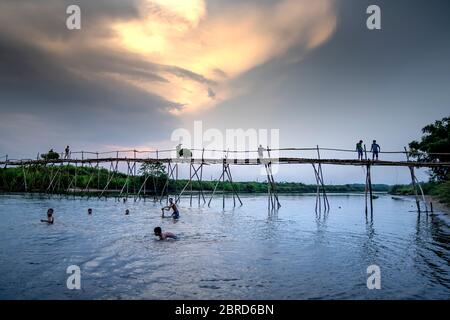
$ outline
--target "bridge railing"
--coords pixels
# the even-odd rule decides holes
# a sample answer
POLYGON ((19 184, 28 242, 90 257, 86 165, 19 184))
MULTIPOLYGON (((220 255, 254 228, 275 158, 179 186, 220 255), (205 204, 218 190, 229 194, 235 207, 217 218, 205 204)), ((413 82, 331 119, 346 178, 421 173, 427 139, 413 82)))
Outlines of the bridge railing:
MULTIPOLYGON (((202 149, 195 148, 189 149, 192 154, 192 158, 199 159, 221 159, 225 158, 232 159, 254 159, 259 158, 262 152, 263 158, 302 158, 315 159, 319 158, 326 159, 353 159, 357 158, 357 151, 353 149, 335 148, 327 148, 316 146, 317 147, 297 148, 275 148, 265 147, 260 150, 256 149, 252 150, 240 150, 202 149)), ((89 159, 93 160, 97 159, 110 158, 127 159, 131 160, 135 158, 142 159, 173 159, 177 158, 177 149, 145 150, 123 149, 122 150, 104 151, 71 151, 67 156, 65 152, 59 153, 60 159, 85 160, 89 159)), ((406 161, 408 156, 419 155, 426 155, 426 154, 411 150, 403 150, 399 151, 383 151, 379 152, 379 156, 380 160, 395 161, 406 161)), ((6 155, 0 157, 0 162, 19 161, 42 160, 39 153, 35 159, 16 159, 10 158, 6 155)), ((373 154, 367 149, 364 154, 364 158, 371 159, 373 154)), ((450 153, 428 153, 428 155, 439 155, 450 156, 450 153)))

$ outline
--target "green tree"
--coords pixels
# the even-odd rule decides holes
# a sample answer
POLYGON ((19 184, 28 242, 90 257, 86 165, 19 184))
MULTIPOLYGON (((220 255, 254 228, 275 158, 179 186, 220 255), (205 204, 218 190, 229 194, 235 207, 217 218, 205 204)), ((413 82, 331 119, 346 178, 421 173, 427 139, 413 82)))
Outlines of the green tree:
POLYGON ((140 175, 146 175, 153 176, 156 178, 160 178, 164 177, 166 173, 165 171, 165 167, 162 163, 158 162, 143 162, 139 170, 140 175))
MULTIPOLYGON (((419 161, 438 162, 446 162, 450 161, 450 156, 448 155, 450 152, 450 117, 446 117, 441 120, 437 120, 432 124, 425 126, 422 130, 423 135, 420 141, 413 141, 408 145, 413 152, 411 155, 419 161)), ((438 167, 431 170, 431 180, 436 181, 444 181, 449 179, 449 167, 438 167)))

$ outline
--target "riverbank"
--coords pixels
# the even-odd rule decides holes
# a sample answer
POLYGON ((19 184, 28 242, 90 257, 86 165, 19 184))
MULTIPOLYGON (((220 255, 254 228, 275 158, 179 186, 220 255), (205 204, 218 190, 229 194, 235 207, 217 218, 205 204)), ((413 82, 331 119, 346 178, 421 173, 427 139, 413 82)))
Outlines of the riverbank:
MULTIPOLYGON (((430 198, 433 204, 438 204, 448 211, 450 210, 450 181, 439 183, 432 182, 424 183, 420 183, 425 195, 430 198)), ((396 185, 391 187, 390 193, 393 195, 414 195, 413 189, 412 189, 411 185, 396 185)))
MULTIPOLYGON (((167 192, 172 193, 178 193, 182 190, 189 191, 203 191, 207 192, 215 190, 229 192, 235 190, 240 193, 267 193, 268 185, 266 181, 258 182, 259 181, 236 182, 231 183, 227 181, 194 181, 186 188, 188 181, 184 179, 176 180, 167 180, 167 174, 164 167, 151 168, 147 170, 139 170, 137 174, 128 176, 121 172, 112 173, 105 169, 99 169, 88 167, 77 167, 71 166, 53 167, 39 166, 24 170, 23 168, 14 168, 0 169, 0 192, 43 192, 59 194, 76 193, 94 194, 99 193, 118 193, 135 194, 140 191, 140 195, 160 195, 167 192)), ((314 193, 318 190, 316 185, 306 184, 299 182, 276 182, 275 186, 277 193, 314 193)), ((346 184, 342 185, 325 185, 326 193, 341 193, 364 192, 365 184, 346 184)), ((373 192, 389 192, 391 187, 384 184, 373 184, 373 192)))
POLYGON ((433 212, 439 212, 443 213, 448 217, 450 217, 450 206, 447 204, 442 202, 435 196, 426 195, 425 198, 428 204, 431 203, 433 204, 433 212))

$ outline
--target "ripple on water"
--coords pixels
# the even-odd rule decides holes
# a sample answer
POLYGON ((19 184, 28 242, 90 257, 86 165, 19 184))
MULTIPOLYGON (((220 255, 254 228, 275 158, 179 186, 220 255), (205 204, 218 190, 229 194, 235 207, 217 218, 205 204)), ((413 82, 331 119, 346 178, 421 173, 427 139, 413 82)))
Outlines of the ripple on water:
POLYGON ((276 213, 268 214, 266 197, 243 196, 245 206, 223 212, 220 200, 211 208, 187 207, 188 202, 181 201, 181 220, 175 224, 171 219, 161 219, 159 205, 151 202, 127 202, 47 198, 2 195, 0 199, 0 260, 0 298, 121 299, 300 299, 304 298, 323 299, 448 298, 450 294, 449 225, 438 216, 425 218, 410 212, 411 201, 396 201, 385 195, 377 199, 373 220, 365 219, 363 198, 330 195, 329 199, 336 209, 326 215, 314 213, 315 199, 309 196, 296 197, 281 196, 283 207, 276 213), (77 293, 69 293, 64 289, 67 265, 78 264, 82 269, 83 289, 77 293), (383 290, 375 293, 366 289, 366 267, 374 263, 381 267, 383 279, 383 290), (164 231, 172 231, 180 237, 178 241, 157 241, 152 233, 155 226, 161 226, 164 231), (37 222, 51 205, 55 210, 55 225, 47 225, 37 222), (92 216, 85 215, 88 207, 95 209, 92 216), (132 214, 126 217, 123 213, 127 207, 132 214))

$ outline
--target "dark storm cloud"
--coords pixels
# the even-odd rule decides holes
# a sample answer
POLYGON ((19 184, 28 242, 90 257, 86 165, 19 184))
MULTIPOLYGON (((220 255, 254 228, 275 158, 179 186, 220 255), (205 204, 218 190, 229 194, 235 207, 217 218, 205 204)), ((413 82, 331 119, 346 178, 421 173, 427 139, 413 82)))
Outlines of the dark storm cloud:
POLYGON ((25 0, 3 0, 0 4, 0 15, 2 26, 0 32, 5 33, 10 33, 22 36, 25 42, 32 40, 27 32, 33 31, 43 34, 56 40, 63 40, 74 36, 66 28, 66 8, 70 5, 79 5, 82 9, 82 18, 83 34, 89 33, 92 34, 106 32, 106 29, 101 26, 107 21, 128 20, 138 15, 137 6, 139 1, 135 0, 98 0, 94 1, 88 0, 45 0, 41 1, 25 0))
MULTIPOLYGON (((159 82, 168 82, 157 72, 166 66, 156 65, 137 57, 110 50, 83 42, 108 31, 101 24, 118 19, 127 19, 136 15, 136 1, 107 1, 3 1, 0 5, 0 20, 2 24, 0 31, 0 122, 1 148, 9 149, 8 138, 14 141, 14 136, 20 135, 25 140, 33 140, 44 132, 35 128, 44 128, 56 143, 61 143, 58 137, 65 137, 70 141, 88 141, 93 144, 102 145, 137 145, 159 140, 167 139, 170 133, 165 127, 173 128, 177 122, 165 111, 169 108, 180 107, 175 103, 164 99, 116 78, 110 75, 127 76, 132 79, 159 82), (80 4, 83 8, 82 31, 68 31, 65 27, 65 9, 67 4, 80 4), (48 50, 47 46, 71 43, 63 53, 57 50, 48 50), (11 119, 19 123, 23 120, 29 125, 22 128, 14 127, 15 132, 11 131, 12 126, 11 119), (33 126, 32 121, 40 125, 33 126)), ((43 141, 43 145, 52 145, 52 141, 43 141)))
MULTIPOLYGON (((33 115, 38 119, 48 124, 48 128, 57 127, 53 124, 65 124, 56 134, 62 134, 66 132, 77 132, 77 136, 99 144, 113 144, 130 143, 139 144, 154 139, 164 139, 164 130, 160 130, 161 136, 154 135, 158 130, 152 131, 152 136, 148 136, 148 128, 158 127, 165 122, 173 125, 172 121, 161 112, 165 108, 170 107, 170 103, 148 93, 135 88, 113 80, 107 82, 92 78, 86 78, 71 72, 62 64, 36 49, 24 46, 17 46, 6 45, 0 41, 0 94, 2 98, 0 108, 3 120, 8 119, 8 114, 22 114, 33 115)), ((30 132, 26 127, 19 134, 26 135, 39 135, 39 132, 30 132)), ((6 133, 2 131, 2 136, 5 137, 6 133)))

